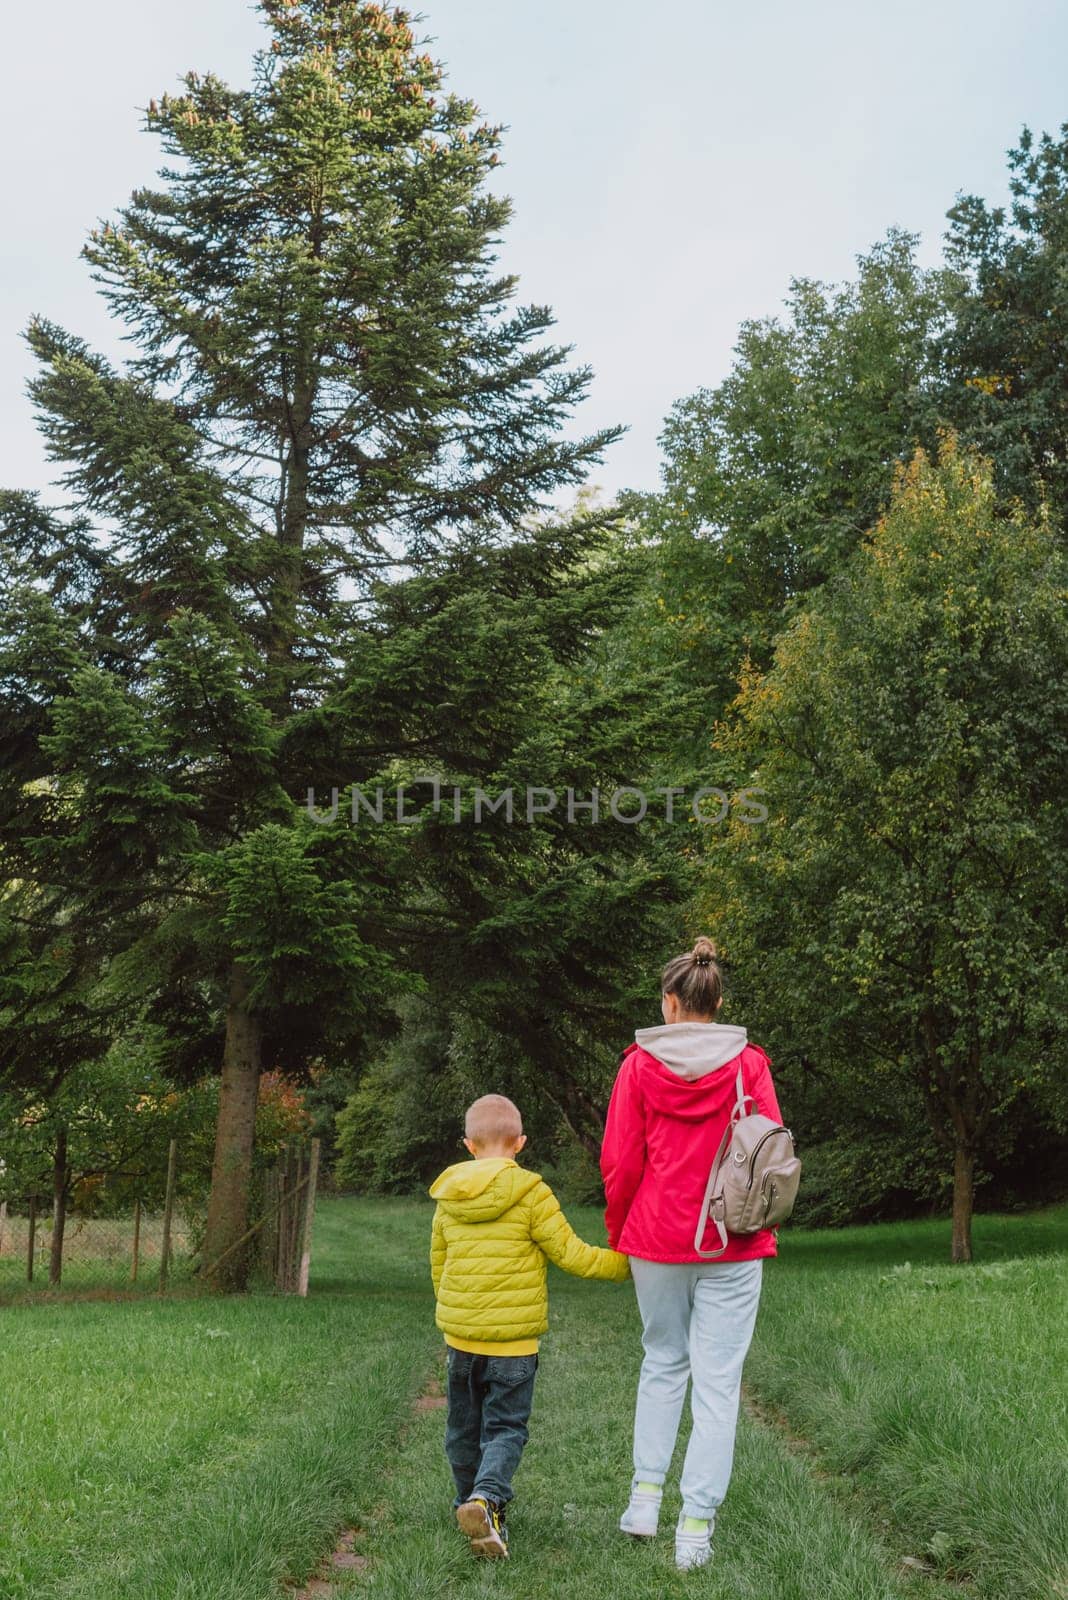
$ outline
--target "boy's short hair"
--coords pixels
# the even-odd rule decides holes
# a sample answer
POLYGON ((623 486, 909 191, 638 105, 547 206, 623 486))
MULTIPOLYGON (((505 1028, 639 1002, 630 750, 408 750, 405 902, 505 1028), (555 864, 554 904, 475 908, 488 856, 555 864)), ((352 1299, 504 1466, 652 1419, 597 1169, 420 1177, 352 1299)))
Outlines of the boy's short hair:
POLYGON ((496 1145, 509 1143, 521 1137, 523 1130, 520 1112, 511 1100, 499 1094, 489 1094, 479 1098, 468 1107, 465 1116, 465 1137, 477 1145, 496 1145))

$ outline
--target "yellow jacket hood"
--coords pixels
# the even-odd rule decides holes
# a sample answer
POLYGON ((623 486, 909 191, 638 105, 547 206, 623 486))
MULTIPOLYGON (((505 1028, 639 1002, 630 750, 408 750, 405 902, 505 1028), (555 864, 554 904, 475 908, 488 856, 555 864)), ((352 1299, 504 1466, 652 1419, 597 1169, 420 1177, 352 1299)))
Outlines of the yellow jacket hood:
POLYGON ((496 1220, 540 1183, 540 1175, 522 1169, 511 1158, 488 1158, 462 1161, 445 1169, 429 1188, 430 1197, 437 1201, 446 1215, 470 1223, 496 1220))

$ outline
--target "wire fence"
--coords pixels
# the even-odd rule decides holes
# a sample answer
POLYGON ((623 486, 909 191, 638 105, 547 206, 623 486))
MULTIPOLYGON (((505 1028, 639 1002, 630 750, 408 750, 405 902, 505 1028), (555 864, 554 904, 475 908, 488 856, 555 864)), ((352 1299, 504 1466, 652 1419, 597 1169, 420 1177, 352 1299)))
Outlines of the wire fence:
MULTIPOLYGON (((162 1213, 145 1211, 136 1206, 130 1214, 105 1218, 67 1216, 57 1268, 55 1219, 48 1211, 42 1216, 25 1201, 18 1210, 0 1202, 0 1294, 10 1294, 21 1288, 63 1287, 67 1289, 128 1286, 159 1287, 164 1253, 165 1220, 162 1213)), ((191 1261, 192 1226, 171 1221, 169 1267, 180 1276, 191 1261)))
MULTIPOLYGON (((182 1173, 181 1148, 172 1140, 164 1178, 158 1173, 145 1173, 145 1200, 131 1191, 130 1174, 125 1174, 118 1196, 109 1194, 106 1182, 83 1196, 78 1191, 58 1197, 0 1192, 0 1302, 41 1295, 123 1295, 166 1291, 208 1281, 222 1257, 209 1264, 201 1258, 207 1205, 207 1184, 203 1172, 182 1173)), ((250 1194, 250 1228, 225 1255, 245 1254, 250 1285, 307 1294, 320 1141, 287 1146, 282 1155, 255 1165, 250 1194)))

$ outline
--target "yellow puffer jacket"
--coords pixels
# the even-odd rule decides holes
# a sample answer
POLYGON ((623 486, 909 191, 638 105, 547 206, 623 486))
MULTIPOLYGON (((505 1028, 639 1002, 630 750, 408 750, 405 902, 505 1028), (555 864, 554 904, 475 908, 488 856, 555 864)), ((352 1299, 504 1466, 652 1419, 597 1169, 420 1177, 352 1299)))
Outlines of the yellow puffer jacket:
POLYGON ((432 1224, 431 1269, 437 1303, 436 1322, 452 1347, 481 1354, 533 1354, 548 1323, 546 1258, 576 1276, 623 1281, 629 1274, 629 1259, 613 1251, 584 1243, 570 1228, 551 1189, 537 1176, 506 1157, 463 1161, 444 1170, 428 1191, 438 1203, 432 1224))

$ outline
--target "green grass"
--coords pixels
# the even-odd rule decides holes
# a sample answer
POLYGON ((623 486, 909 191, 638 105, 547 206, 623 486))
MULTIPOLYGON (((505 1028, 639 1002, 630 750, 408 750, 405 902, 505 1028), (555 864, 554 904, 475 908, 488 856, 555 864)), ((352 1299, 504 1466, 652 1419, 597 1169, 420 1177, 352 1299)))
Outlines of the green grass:
MULTIPOLYGON (((769 1265, 747 1380, 767 1421, 743 1418, 734 1481, 718 1521, 713 1566, 695 1575, 673 1571, 670 1534, 679 1496, 669 1489, 664 1537, 651 1546, 626 1540, 614 1528, 630 1481, 630 1425, 640 1348, 632 1288, 575 1282, 552 1270, 553 1330, 544 1342, 529 1446, 517 1479, 509 1563, 475 1564, 452 1522, 441 1410, 412 1412, 412 1400, 441 1367, 426 1265, 428 1204, 331 1200, 320 1204, 311 1297, 305 1302, 273 1296, 21 1304, 4 1311, 0 1432, 0 1596, 18 1600, 282 1600, 287 1578, 305 1578, 345 1525, 359 1524, 370 1569, 337 1592, 386 1600, 434 1600, 494 1593, 536 1600, 645 1600, 695 1593, 724 1600, 1003 1600, 1064 1600, 1064 1398, 1065 1210, 1027 1217, 979 1219, 976 1269, 946 1267, 944 1223, 785 1235, 781 1260, 769 1265), (907 1554, 931 1566, 929 1573, 900 1565, 907 1554)), ((598 1213, 569 1213, 588 1238, 601 1237, 598 1213)))
MULTIPOLYGON (((947 1600, 949 1589, 896 1572, 894 1559, 864 1515, 841 1503, 769 1429, 745 1423, 741 1429, 735 1481, 718 1523, 713 1566, 695 1575, 675 1572, 670 1533, 681 1506, 676 1487, 667 1493, 663 1515, 664 1537, 650 1544, 625 1539, 615 1528, 629 1489, 631 1418, 640 1347, 631 1287, 575 1282, 552 1270, 553 1331, 543 1344, 529 1445, 516 1480, 517 1500, 509 1517, 512 1558, 489 1569, 472 1561, 448 1514, 450 1484, 441 1453, 441 1413, 423 1416, 405 1437, 371 1526, 372 1567, 359 1592, 370 1600, 474 1600, 486 1593, 532 1600, 640 1600, 698 1594, 729 1600, 901 1600, 912 1595, 947 1600)), ((596 1216, 574 1210, 570 1217, 590 1237, 597 1237, 596 1216)))
POLYGON ((849 1479, 887 1519, 894 1541, 949 1575, 970 1581, 975 1595, 1050 1600, 1068 1595, 1068 1362, 1065 1339, 1068 1286, 1068 1208, 1030 1215, 978 1217, 975 1230, 976 1262, 971 1268, 946 1265, 947 1224, 931 1222, 784 1236, 781 1258, 766 1276, 767 1291, 746 1376, 753 1389, 816 1447, 824 1467, 849 1479))
POLYGON ((323 1203, 318 1220, 319 1282, 308 1302, 283 1297, 140 1299, 112 1303, 65 1301, 5 1309, 0 1418, 0 1595, 11 1600, 258 1600, 278 1594, 287 1571, 303 1577, 349 1518, 355 1501, 376 1476, 438 1346, 422 1285, 424 1208, 323 1203))

